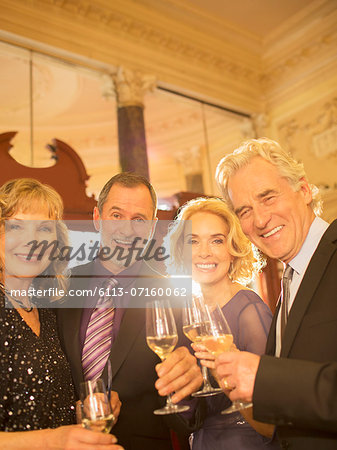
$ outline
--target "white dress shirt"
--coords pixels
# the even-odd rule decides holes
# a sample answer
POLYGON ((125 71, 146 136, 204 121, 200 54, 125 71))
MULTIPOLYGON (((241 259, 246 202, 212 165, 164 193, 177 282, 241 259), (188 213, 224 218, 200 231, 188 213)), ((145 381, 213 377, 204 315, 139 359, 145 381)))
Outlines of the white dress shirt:
MULTIPOLYGON (((319 217, 315 217, 304 242, 299 252, 288 264, 293 268, 293 276, 290 285, 290 295, 288 305, 288 313, 289 313, 293 304, 296 295, 305 273, 311 259, 323 235, 329 226, 330 225, 319 217)), ((281 351, 280 314, 281 307, 277 318, 276 331, 276 345, 275 356, 279 356, 281 351)))

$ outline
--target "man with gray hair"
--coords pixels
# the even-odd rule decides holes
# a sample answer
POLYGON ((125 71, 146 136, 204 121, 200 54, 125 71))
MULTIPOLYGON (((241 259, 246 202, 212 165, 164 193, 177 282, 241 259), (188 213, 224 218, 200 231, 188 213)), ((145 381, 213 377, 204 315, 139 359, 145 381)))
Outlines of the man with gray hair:
POLYGON ((216 177, 225 199, 239 218, 244 232, 254 245, 269 257, 281 260, 285 267, 282 283, 282 293, 270 330, 265 355, 260 357, 247 352, 231 352, 220 355, 216 362, 217 377, 226 380, 226 385, 232 389, 228 396, 233 400, 253 401, 253 415, 256 420, 274 424, 282 448, 311 449, 337 449, 337 443, 337 272, 337 219, 330 225, 318 217, 320 204, 317 188, 308 183, 302 164, 296 161, 275 142, 266 138, 248 140, 231 154, 224 157, 217 166, 216 177))

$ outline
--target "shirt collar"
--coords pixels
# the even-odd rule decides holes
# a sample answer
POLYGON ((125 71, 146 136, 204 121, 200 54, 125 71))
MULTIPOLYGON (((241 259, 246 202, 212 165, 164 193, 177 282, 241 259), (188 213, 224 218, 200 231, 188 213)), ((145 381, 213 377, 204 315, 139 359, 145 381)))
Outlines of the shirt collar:
POLYGON ((94 264, 93 274, 102 277, 112 277, 119 281, 118 282, 119 286, 123 288, 129 286, 137 278, 140 271, 142 264, 141 260, 136 262, 119 273, 115 275, 103 266, 99 258, 96 258, 94 264))
POLYGON ((328 228, 329 224, 320 218, 316 216, 310 227, 309 231, 303 244, 300 250, 297 254, 288 264, 300 275, 304 273, 323 235, 328 228))

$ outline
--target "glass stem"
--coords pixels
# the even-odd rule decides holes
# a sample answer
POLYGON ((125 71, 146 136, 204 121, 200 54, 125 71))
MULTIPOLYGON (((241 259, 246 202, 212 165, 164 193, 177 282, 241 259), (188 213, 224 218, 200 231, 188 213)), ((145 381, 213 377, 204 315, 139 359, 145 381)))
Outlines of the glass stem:
POLYGON ((211 386, 208 375, 208 371, 207 367, 203 366, 202 367, 202 373, 204 385, 204 388, 211 388, 211 386))
POLYGON ((166 400, 166 407, 173 407, 174 405, 172 401, 171 396, 173 394, 168 394, 166 400))

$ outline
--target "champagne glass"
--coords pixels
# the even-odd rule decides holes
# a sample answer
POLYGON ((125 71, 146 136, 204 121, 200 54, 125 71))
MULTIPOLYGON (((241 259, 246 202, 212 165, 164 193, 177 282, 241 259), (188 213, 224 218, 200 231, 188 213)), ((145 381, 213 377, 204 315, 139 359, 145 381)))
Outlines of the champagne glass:
MULTIPOLYGON (((211 353, 217 358, 221 353, 230 351, 233 343, 233 336, 229 326, 223 314, 221 309, 218 304, 212 311, 209 305, 205 305, 205 307, 208 319, 206 325, 206 335, 202 338, 202 342, 210 353, 211 353)), ((252 404, 238 400, 233 401, 231 406, 222 411, 222 414, 228 414, 248 408, 253 406, 252 404)))
POLYGON ((115 418, 112 412, 110 402, 102 379, 95 379, 97 380, 92 380, 81 383, 80 388, 80 401, 81 399, 80 407, 81 423, 84 428, 105 433, 109 433, 115 421, 115 418))
MULTIPOLYGON (((159 356, 162 361, 171 353, 177 344, 178 338, 176 326, 172 310, 168 301, 165 300, 161 301, 155 300, 146 304, 146 327, 147 343, 151 350, 155 352, 159 356)), ((155 410, 153 414, 160 415, 178 413, 189 410, 189 406, 185 406, 173 404, 171 399, 171 395, 168 394, 166 404, 163 408, 155 410)))
MULTIPOLYGON (((201 343, 203 336, 205 335, 206 329, 207 316, 204 303, 202 297, 192 296, 192 299, 188 299, 183 310, 183 331, 188 339, 195 343, 201 343)), ((214 388, 211 384, 208 375, 208 368, 202 365, 203 387, 201 390, 191 394, 194 397, 203 397, 217 395, 223 393, 222 388, 214 388)))

